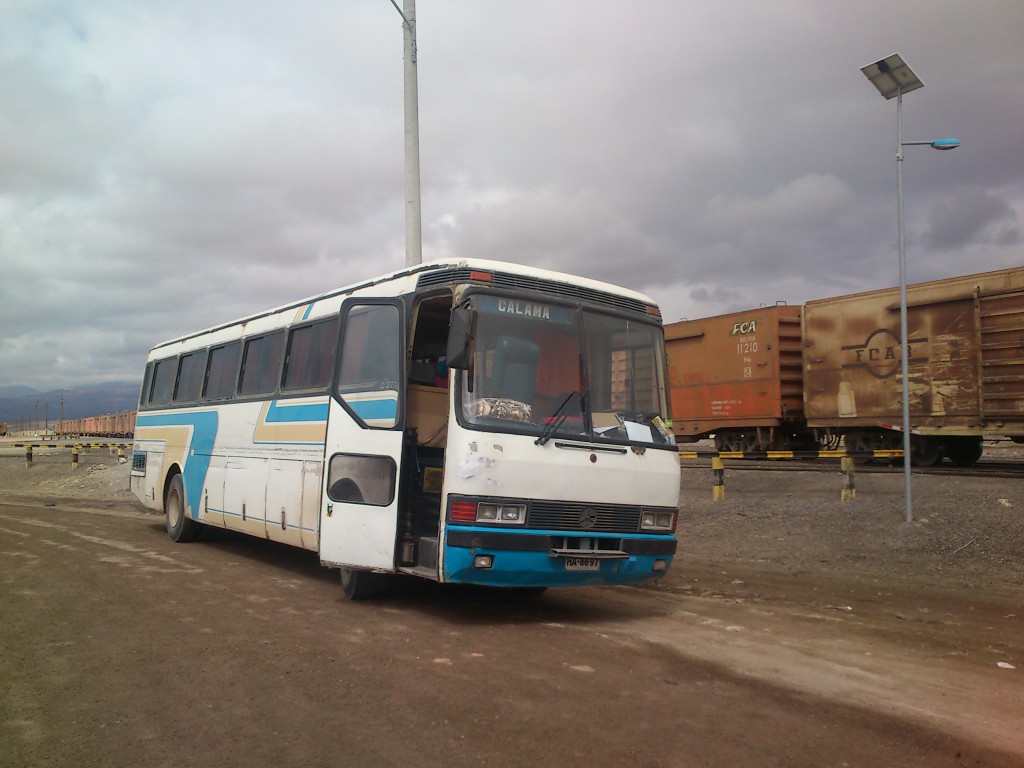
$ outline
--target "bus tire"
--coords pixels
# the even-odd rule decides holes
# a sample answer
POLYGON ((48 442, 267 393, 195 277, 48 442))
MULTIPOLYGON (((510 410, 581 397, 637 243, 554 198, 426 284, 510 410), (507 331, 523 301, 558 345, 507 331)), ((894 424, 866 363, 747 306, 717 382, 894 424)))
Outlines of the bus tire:
POLYGON ((367 570, 342 568, 340 577, 342 589, 346 597, 350 600, 360 600, 373 599, 381 596, 384 590, 384 576, 367 570))
POLYGON ((168 534, 172 541, 182 543, 193 541, 197 536, 199 524, 188 518, 186 513, 184 489, 182 478, 180 474, 173 477, 168 487, 164 500, 164 509, 166 517, 166 527, 168 534))

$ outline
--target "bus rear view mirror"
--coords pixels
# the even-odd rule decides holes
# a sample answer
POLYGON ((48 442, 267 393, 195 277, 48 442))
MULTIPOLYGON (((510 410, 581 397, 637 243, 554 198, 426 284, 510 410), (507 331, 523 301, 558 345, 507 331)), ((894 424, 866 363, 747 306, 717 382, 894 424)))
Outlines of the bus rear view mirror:
POLYGON ((471 348, 474 334, 476 319, 476 311, 464 306, 453 308, 451 318, 447 346, 446 359, 448 368, 458 370, 466 370, 470 367, 471 355, 471 348))

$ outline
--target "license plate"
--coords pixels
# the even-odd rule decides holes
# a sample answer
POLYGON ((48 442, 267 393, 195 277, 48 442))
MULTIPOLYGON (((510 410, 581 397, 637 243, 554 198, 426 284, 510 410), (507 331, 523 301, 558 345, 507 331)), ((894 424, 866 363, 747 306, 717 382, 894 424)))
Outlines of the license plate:
POLYGON ((599 571, 599 560, 596 558, 580 557, 565 557, 565 571, 599 571))

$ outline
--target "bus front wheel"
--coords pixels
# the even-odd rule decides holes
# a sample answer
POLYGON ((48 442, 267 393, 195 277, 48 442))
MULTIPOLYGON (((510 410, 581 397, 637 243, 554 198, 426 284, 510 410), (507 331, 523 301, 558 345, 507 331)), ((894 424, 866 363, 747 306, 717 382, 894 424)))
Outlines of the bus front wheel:
POLYGON ((342 568, 340 577, 342 589, 346 597, 351 600, 364 600, 379 597, 383 591, 384 576, 370 571, 342 568))
POLYGON ((164 509, 166 516, 166 528, 169 536, 173 541, 181 543, 193 541, 198 533, 199 524, 188 518, 186 511, 183 482, 180 473, 172 479, 166 493, 164 501, 164 509))

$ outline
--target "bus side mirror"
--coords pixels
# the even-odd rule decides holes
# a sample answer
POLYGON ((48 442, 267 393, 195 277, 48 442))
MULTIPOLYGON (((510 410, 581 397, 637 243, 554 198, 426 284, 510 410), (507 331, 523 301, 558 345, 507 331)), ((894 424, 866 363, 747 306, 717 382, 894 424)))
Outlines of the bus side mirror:
POLYGON ((453 309, 450 324, 447 345, 446 360, 448 368, 458 370, 469 370, 471 359, 471 349, 475 331, 476 319, 475 311, 467 307, 461 306, 453 309))

